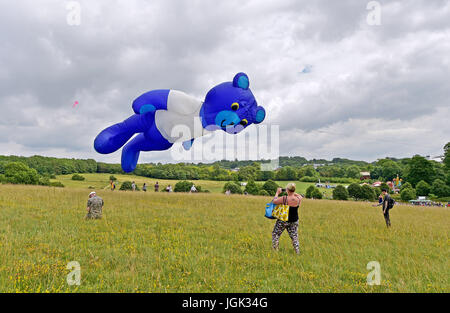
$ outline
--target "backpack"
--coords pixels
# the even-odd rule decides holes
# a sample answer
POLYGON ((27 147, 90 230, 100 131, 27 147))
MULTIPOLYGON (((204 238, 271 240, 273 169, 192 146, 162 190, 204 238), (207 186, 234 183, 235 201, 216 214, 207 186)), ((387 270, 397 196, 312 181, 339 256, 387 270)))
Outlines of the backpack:
POLYGON ((395 201, 393 198, 389 197, 388 202, 388 208, 391 209, 394 207, 395 201))

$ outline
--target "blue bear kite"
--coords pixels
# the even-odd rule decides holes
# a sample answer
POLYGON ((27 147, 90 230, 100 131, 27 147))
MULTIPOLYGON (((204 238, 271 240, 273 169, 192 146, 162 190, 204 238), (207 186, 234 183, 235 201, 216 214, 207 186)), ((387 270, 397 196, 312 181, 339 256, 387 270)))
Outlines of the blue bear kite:
POLYGON ((207 94, 204 103, 184 93, 176 90, 155 90, 147 92, 135 99, 132 105, 135 114, 122 122, 104 129, 96 138, 94 142, 94 147, 97 152, 104 154, 112 153, 124 145, 134 134, 139 133, 136 137, 123 147, 121 163, 124 172, 132 172, 136 167, 140 151, 159 151, 168 149, 176 142, 183 142, 184 149, 189 150, 195 138, 200 137, 214 130, 221 129, 229 133, 238 133, 250 124, 261 123, 265 117, 265 109, 258 105, 249 87, 249 77, 244 73, 237 73, 232 82, 225 82, 212 88, 207 94), (180 132, 178 126, 182 126, 185 131, 180 132))

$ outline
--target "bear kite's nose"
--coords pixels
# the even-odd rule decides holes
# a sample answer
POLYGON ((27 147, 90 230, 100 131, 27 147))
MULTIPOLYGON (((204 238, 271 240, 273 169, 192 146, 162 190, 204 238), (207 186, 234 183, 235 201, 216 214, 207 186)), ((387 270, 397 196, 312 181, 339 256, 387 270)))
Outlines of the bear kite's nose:
POLYGON ((217 114, 215 121, 216 125, 220 126, 221 128, 225 128, 231 126, 233 126, 239 124, 241 120, 238 115, 234 112, 228 111, 222 111, 217 114))

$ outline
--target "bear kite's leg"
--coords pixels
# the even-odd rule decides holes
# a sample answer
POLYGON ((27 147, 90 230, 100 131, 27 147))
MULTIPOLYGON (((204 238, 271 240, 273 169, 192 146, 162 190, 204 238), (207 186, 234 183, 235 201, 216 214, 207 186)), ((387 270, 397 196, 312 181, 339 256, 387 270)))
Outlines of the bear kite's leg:
POLYGON ((122 169, 126 172, 132 172, 136 167, 139 157, 141 151, 157 151, 169 149, 173 144, 167 141, 160 133, 154 124, 145 134, 141 133, 134 138, 123 148, 121 161, 122 169))
POLYGON ((111 126, 105 129, 95 138, 94 145, 95 150, 100 153, 105 154, 111 153, 117 150, 121 147, 136 133, 144 132, 152 126, 154 122, 154 113, 148 113, 146 114, 136 114, 121 122, 111 126))

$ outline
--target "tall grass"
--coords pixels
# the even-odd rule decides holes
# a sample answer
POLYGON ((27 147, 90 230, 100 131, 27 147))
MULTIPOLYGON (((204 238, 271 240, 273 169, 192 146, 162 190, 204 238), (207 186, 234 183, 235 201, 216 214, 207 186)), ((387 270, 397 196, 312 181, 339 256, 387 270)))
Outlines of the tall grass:
POLYGON ((366 203, 352 202, 305 200, 301 206, 299 234, 302 254, 295 255, 287 233, 282 234, 279 252, 271 251, 271 233, 274 222, 263 217, 264 205, 270 198, 246 196, 227 196, 219 194, 187 194, 145 193, 98 190, 105 203, 103 220, 83 221, 87 199, 87 190, 24 186, 0 185, 0 292, 449 292, 449 211, 445 208, 428 208, 404 206, 395 207, 391 213, 392 229, 386 229, 380 207, 375 208, 366 203), (366 285, 367 265, 371 261, 378 261, 381 266, 381 286, 366 285), (69 286, 65 280, 69 271, 65 268, 69 261, 78 261, 81 266, 81 285, 69 286))

